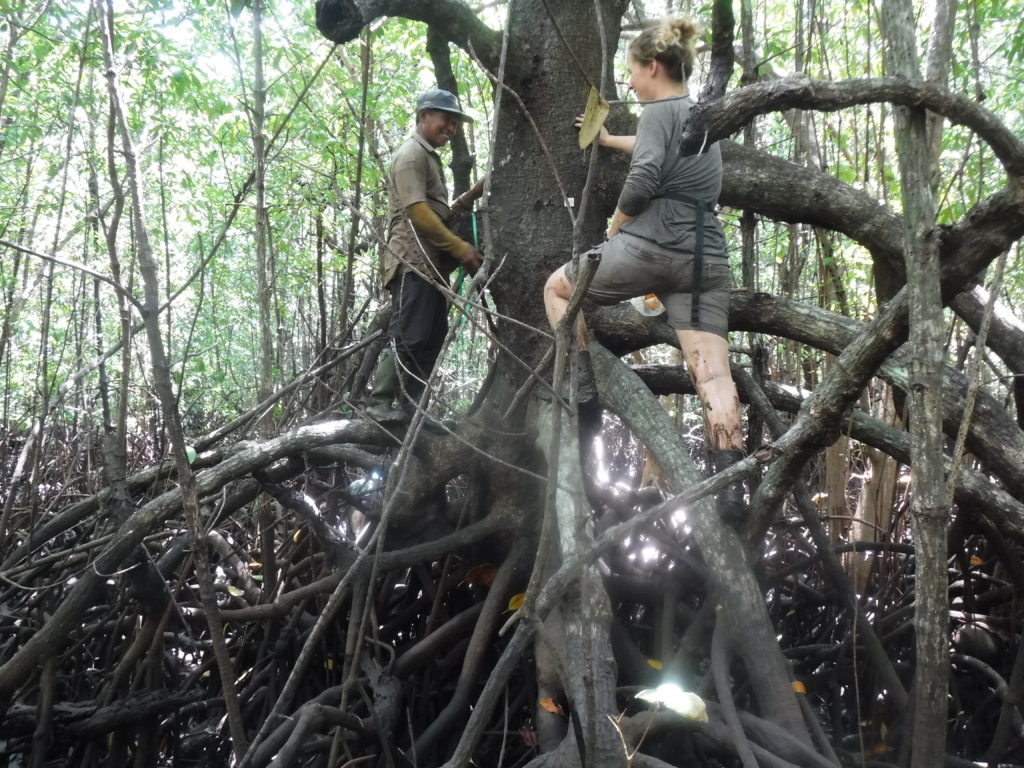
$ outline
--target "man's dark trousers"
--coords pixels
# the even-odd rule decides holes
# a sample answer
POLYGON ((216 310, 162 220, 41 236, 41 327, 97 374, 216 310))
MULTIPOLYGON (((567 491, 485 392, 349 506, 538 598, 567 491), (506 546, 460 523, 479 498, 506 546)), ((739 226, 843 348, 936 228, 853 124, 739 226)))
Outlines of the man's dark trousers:
POLYGON ((448 307, 446 298, 434 283, 415 272, 404 271, 390 282, 389 286, 392 296, 392 312, 387 333, 394 343, 400 364, 400 377, 405 387, 405 393, 412 398, 418 400, 438 358, 448 331, 448 307))

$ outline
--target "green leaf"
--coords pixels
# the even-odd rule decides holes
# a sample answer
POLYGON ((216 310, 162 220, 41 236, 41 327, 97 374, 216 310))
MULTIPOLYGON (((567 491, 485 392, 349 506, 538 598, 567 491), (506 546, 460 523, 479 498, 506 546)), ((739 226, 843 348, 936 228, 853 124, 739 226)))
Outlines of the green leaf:
POLYGON ((587 104, 579 134, 579 145, 581 149, 589 146, 598 135, 608 115, 610 107, 608 103, 592 85, 589 90, 587 104))

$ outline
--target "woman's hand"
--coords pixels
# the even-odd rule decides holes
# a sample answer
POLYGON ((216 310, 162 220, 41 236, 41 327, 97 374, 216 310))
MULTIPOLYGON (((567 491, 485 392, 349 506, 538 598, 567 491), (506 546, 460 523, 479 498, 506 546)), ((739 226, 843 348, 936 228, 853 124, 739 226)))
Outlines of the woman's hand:
MULTIPOLYGON (((598 144, 602 146, 632 154, 635 146, 636 137, 633 135, 614 135, 610 134, 606 127, 602 124, 597 138, 598 144)), ((584 115, 582 114, 576 117, 574 124, 577 130, 580 130, 582 126, 584 115)))
MULTIPOLYGON (((607 146, 607 143, 610 138, 610 135, 607 129, 602 124, 597 139, 599 146, 607 146)), ((574 125, 577 131, 582 129, 584 118, 584 114, 580 114, 575 118, 574 125)))
POLYGON ((616 208, 606 233, 606 237, 610 239, 618 234, 622 225, 629 221, 632 217, 625 214, 620 210, 616 208))

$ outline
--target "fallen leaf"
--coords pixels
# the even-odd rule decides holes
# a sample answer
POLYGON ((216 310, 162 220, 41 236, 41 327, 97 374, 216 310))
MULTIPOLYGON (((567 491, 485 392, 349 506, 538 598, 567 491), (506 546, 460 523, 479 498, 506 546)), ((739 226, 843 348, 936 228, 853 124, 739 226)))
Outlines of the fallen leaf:
POLYGON ((236 597, 240 597, 244 595, 244 591, 241 589, 233 585, 228 585, 227 590, 230 595, 236 597))
POLYGON ((659 671, 663 669, 663 665, 661 661, 654 659, 647 659, 647 664, 652 668, 659 671))
POLYGON ((564 710, 561 705, 554 701, 554 699, 550 697, 539 698, 539 705, 545 710, 553 714, 561 715, 565 714, 564 710))
POLYGON ((462 582, 473 585, 488 585, 492 583, 496 577, 497 571, 496 566, 490 563, 485 563, 474 567, 468 571, 462 582))
POLYGON ((521 608, 525 600, 525 593, 520 593, 513 596, 508 603, 508 611, 516 611, 521 608))

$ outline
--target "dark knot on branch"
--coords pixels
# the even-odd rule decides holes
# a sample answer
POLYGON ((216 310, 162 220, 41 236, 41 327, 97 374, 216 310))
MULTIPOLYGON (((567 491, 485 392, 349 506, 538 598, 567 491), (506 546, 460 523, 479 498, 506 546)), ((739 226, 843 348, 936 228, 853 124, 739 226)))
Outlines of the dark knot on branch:
POLYGON ((315 19, 317 28, 325 38, 337 44, 346 43, 356 38, 365 24, 362 14, 353 0, 317 0, 315 7, 315 19))

